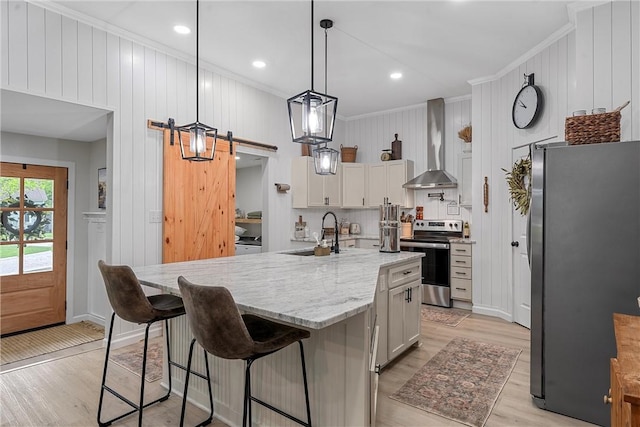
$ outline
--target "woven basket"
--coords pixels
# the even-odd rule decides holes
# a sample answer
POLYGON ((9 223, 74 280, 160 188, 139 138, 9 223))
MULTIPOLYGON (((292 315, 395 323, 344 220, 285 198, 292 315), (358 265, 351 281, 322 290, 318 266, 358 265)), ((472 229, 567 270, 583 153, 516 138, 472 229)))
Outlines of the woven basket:
POLYGON ((340 144, 341 154, 341 161, 344 163, 351 163, 355 162, 357 151, 358 146, 352 147, 344 147, 340 144))
POLYGON ((606 113, 579 116, 567 117, 565 123, 565 139, 572 145, 597 143, 616 142, 620 141, 620 128, 621 112, 619 110, 606 113))

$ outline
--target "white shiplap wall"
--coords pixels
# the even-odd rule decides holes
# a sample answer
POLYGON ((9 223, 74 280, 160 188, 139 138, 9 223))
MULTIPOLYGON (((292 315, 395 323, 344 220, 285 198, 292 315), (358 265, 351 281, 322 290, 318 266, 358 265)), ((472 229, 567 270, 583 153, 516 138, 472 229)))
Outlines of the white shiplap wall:
MULTIPOLYGON (((149 223, 149 210, 162 210, 162 136, 160 132, 147 129, 145 120, 175 118, 177 123, 192 122, 195 115, 195 68, 193 64, 149 46, 24 1, 2 1, 0 5, 1 41, 2 52, 0 81, 2 88, 101 108, 111 111, 107 141, 107 161, 110 198, 107 213, 107 256, 109 262, 136 265, 153 264, 161 261, 161 224, 149 223)), ((200 98, 200 120, 217 127, 222 134, 231 129, 234 135, 279 146, 278 153, 268 153, 267 179, 268 203, 264 241, 272 251, 288 247, 289 217, 291 213, 290 196, 276 198, 272 182, 290 182, 290 158, 299 154, 299 146, 290 142, 286 105, 284 99, 224 75, 204 69, 199 73, 204 83, 200 98)), ((132 327, 123 325, 117 333, 126 334, 132 332, 132 327)), ((336 134, 344 132, 338 122, 336 134)))
POLYGON ((541 139, 564 140, 564 120, 573 110, 605 107, 608 111, 631 99, 631 107, 623 110, 621 125, 621 140, 640 139, 640 92, 638 85, 640 50, 640 3, 621 0, 577 12, 575 31, 568 26, 564 34, 558 34, 522 62, 495 76, 472 82, 474 146, 472 181, 474 189, 473 208, 473 236, 479 243, 474 247, 473 290, 474 311, 512 320, 513 302, 511 208, 503 169, 511 170, 512 149, 541 139), (541 86, 545 100, 544 114, 531 129, 518 130, 511 123, 511 110, 513 99, 523 82, 523 74, 534 72, 537 85, 541 86), (485 175, 489 178, 489 213, 483 211, 482 186, 485 175))

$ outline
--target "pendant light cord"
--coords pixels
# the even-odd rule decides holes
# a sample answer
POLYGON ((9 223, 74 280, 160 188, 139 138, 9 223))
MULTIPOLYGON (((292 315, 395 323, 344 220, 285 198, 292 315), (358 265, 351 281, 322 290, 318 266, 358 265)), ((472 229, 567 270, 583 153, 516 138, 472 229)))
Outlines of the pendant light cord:
POLYGON ((199 0, 196 0, 196 123, 199 123, 199 0))
POLYGON ((328 59, 327 48, 328 43, 327 40, 327 28, 324 29, 325 37, 325 69, 324 76, 325 80, 324 89, 324 93, 326 94, 328 93, 327 86, 327 57, 328 59))
POLYGON ((315 1, 311 0, 311 21, 310 25, 311 33, 311 90, 313 93, 314 89, 314 33, 313 29, 314 15, 314 2, 315 1))

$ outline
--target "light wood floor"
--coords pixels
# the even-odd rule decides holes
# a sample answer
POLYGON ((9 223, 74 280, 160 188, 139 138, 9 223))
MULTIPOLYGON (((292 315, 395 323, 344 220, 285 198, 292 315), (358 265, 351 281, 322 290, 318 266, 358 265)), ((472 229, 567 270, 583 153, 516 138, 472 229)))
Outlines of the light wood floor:
MULTIPOLYGON (((388 397, 404 384, 411 376, 452 339, 457 336, 522 349, 522 353, 485 426, 586 426, 590 424, 539 409, 532 403, 529 393, 529 331, 521 326, 486 316, 473 314, 455 328, 427 321, 422 322, 421 346, 410 349, 382 371, 379 387, 377 426, 460 426, 460 424, 398 402, 388 397)), ((96 415, 104 354, 104 350, 84 347, 77 354, 65 353, 38 360, 33 365, 23 361, 23 366, 6 367, 0 375, 0 426, 96 426, 96 415)), ((145 410, 144 423, 149 426, 178 426, 181 398, 173 395, 168 400, 145 410)), ((138 377, 115 365, 110 365, 110 383, 125 389, 128 397, 137 400, 138 377)), ((205 418, 204 412, 191 405, 188 410, 186 425, 193 425, 205 418)), ((104 416, 108 417, 125 407, 110 396, 106 402, 104 416)), ((161 395, 160 380, 146 385, 148 396, 161 395)), ((136 426, 137 418, 129 417, 119 422, 114 426, 136 426)), ((225 426, 217 420, 212 426, 225 426)))

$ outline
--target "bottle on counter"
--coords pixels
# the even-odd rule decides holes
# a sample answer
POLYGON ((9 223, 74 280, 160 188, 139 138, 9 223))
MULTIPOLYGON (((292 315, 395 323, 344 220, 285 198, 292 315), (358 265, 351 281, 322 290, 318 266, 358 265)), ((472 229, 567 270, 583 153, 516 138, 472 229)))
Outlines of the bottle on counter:
POLYGON ((470 228, 469 223, 465 221, 464 223, 463 230, 463 237, 465 238, 469 238, 470 236, 470 228))
POLYGON ((301 221, 303 220, 301 214, 297 223, 295 223, 294 227, 294 237, 297 239, 303 239, 305 236, 305 232, 306 222, 301 221))

